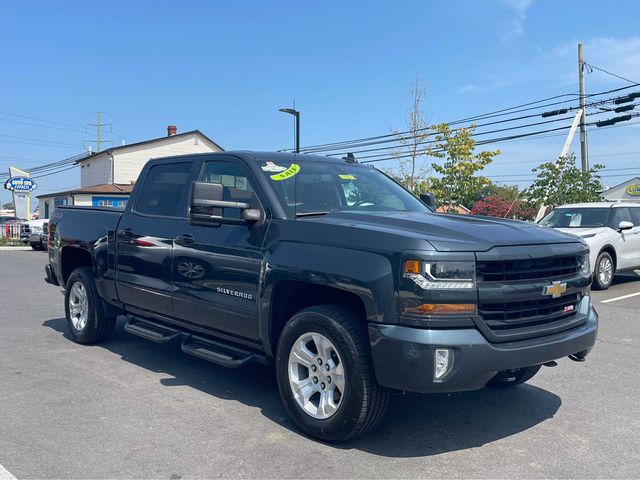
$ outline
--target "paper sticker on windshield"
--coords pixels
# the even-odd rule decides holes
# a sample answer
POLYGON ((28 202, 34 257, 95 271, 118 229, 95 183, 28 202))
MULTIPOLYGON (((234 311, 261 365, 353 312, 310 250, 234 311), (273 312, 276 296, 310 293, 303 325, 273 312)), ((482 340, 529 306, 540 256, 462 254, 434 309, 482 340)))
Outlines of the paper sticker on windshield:
POLYGON ((261 166, 261 169, 266 172, 277 172, 275 173, 282 172, 288 169, 285 167, 277 165, 271 161, 267 161, 265 165, 261 166))
POLYGON ((356 180, 356 179, 355 175, 347 174, 338 174, 339 178, 343 180, 356 180))
POLYGON ((270 178, 277 181, 285 180, 292 177, 298 173, 300 169, 300 165, 293 163, 289 168, 282 172, 274 175, 271 175, 270 178))

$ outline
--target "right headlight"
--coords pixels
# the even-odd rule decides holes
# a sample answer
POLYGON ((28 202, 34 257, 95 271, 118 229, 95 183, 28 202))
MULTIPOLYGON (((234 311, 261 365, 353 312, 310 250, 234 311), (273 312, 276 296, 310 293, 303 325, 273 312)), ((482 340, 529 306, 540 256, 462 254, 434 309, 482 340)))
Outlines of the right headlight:
POLYGON ((469 261, 436 261, 424 262, 416 260, 406 260, 403 269, 403 276, 412 280, 423 289, 427 290, 432 289, 470 289, 475 287, 475 262, 469 261))

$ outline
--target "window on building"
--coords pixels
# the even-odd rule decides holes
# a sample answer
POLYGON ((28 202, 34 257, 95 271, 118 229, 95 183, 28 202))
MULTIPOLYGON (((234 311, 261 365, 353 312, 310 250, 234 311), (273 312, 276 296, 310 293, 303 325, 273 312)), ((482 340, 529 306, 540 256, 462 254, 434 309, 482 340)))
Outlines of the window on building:
POLYGON ((182 216, 186 214, 186 205, 181 201, 184 193, 188 191, 188 186, 191 163, 181 163, 161 164, 151 167, 147 174, 136 204, 135 209, 138 213, 171 217, 182 216))

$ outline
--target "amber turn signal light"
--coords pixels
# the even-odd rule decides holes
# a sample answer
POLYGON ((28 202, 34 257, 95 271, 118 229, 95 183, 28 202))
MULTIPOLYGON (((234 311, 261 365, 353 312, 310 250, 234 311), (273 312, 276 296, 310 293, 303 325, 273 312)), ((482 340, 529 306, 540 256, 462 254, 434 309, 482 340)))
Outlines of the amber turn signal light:
POLYGON ((424 315, 453 314, 476 314, 476 304, 423 304, 413 308, 406 308, 404 312, 408 313, 424 315))
POLYGON ((416 260, 406 260, 404 266, 404 273, 420 274, 421 273, 420 268, 420 261, 416 260))

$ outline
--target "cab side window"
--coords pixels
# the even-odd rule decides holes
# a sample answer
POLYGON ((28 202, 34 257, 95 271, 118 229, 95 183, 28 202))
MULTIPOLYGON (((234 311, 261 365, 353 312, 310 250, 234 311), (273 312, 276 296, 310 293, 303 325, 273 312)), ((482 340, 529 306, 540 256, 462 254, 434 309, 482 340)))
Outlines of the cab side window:
MULTIPOLYGON (((223 196, 222 200, 229 201, 247 203, 256 208, 258 204, 257 196, 249 178, 240 166, 234 163, 219 161, 211 161, 204 164, 197 181, 220 184, 223 186, 223 196)), ((226 208, 224 213, 225 217, 240 218, 240 209, 226 208)))
POLYGON ((640 207, 632 207, 631 209, 630 207, 632 221, 634 224, 634 226, 640 226, 640 207))
POLYGON ((188 191, 191 167, 191 162, 181 162, 183 163, 160 164, 151 167, 146 176, 135 207, 135 211, 148 215, 171 217, 177 217, 186 215, 186 205, 182 200, 183 193, 188 191))

